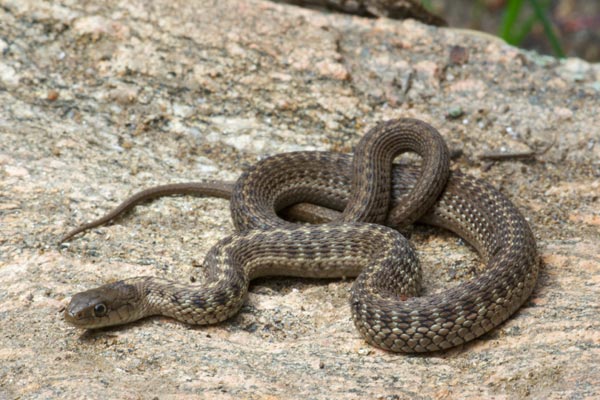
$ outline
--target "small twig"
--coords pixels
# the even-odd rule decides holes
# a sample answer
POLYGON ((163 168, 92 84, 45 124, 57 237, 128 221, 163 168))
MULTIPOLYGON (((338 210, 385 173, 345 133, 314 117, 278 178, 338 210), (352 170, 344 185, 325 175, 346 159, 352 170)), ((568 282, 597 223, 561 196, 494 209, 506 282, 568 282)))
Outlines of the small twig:
POLYGON ((481 154, 478 158, 483 161, 497 161, 532 160, 539 156, 546 154, 555 144, 557 135, 555 134, 551 143, 541 150, 535 151, 534 150, 519 152, 502 152, 494 151, 488 152, 481 154))
POLYGON ((537 153, 533 151, 527 151, 523 152, 515 152, 511 153, 499 152, 487 152, 479 156, 479 159, 485 161, 499 161, 522 160, 530 160, 536 157, 537 153))

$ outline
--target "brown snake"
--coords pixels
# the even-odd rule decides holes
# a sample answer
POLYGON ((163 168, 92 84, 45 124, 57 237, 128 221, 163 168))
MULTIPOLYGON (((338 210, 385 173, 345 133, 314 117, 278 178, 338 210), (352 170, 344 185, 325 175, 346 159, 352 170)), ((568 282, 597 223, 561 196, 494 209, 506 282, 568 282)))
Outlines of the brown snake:
POLYGON ((138 277, 112 283, 74 295, 65 312, 65 319, 76 327, 93 328, 125 323, 150 315, 161 314, 192 324, 209 324, 224 320, 235 314, 244 302, 250 280, 258 276, 285 275, 312 277, 358 276, 352 288, 351 307, 355 325, 368 342, 384 349, 399 352, 422 352, 446 349, 469 341, 489 331, 504 321, 521 306, 533 290, 538 274, 538 263, 535 240, 526 221, 510 201, 490 185, 457 171, 449 172, 447 150, 442 138, 434 128, 419 120, 401 119, 380 124, 366 134, 357 147, 354 156, 328 152, 301 152, 280 154, 262 160, 243 174, 235 185, 214 181, 168 185, 151 188, 134 195, 103 217, 70 231, 61 242, 85 230, 108 222, 142 201, 171 194, 190 194, 231 198, 231 212, 238 233, 222 240, 209 251, 204 262, 208 276, 205 282, 187 285, 152 277, 138 277), (474 246, 487 264, 487 270, 477 277, 440 293, 419 297, 421 272, 411 247, 399 232, 379 224, 402 227, 416 220, 450 230, 474 246), (397 155, 410 150, 422 155, 421 168, 391 163, 397 155), (298 220, 337 221, 316 225, 294 224, 279 217, 276 213, 283 210, 290 217, 298 220))

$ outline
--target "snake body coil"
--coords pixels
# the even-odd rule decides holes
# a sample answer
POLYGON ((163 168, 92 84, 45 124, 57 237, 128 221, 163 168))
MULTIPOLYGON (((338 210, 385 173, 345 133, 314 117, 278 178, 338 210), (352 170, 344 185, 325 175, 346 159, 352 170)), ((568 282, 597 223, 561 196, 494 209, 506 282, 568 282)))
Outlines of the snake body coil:
POLYGON ((235 186, 213 182, 186 183, 152 188, 133 196, 107 215, 70 232, 63 240, 91 227, 107 222, 141 201, 169 194, 187 193, 231 198, 232 216, 238 233, 220 241, 206 256, 207 280, 199 284, 186 285, 152 277, 139 277, 113 283, 74 295, 65 313, 65 319, 76 326, 92 328, 129 322, 148 315, 161 314, 192 324, 217 323, 235 314, 243 303, 251 278, 268 275, 288 275, 308 277, 358 276, 352 289, 351 308, 355 325, 369 343, 388 350, 400 352, 421 352, 445 349, 464 343, 489 331, 512 315, 529 296, 537 280, 538 266, 535 241, 528 224, 512 203, 494 188, 481 181, 459 172, 448 172, 447 150, 440 135, 430 126, 417 120, 401 119, 378 125, 361 140, 353 158, 347 155, 327 152, 304 152, 281 154, 263 160, 242 175, 235 186), (416 220, 451 230, 474 246, 487 264, 487 270, 476 278, 438 294, 419 297, 421 272, 410 245, 397 231, 379 224, 400 227, 416 220), (337 220, 323 225, 297 225, 278 218, 277 212, 287 207, 292 216, 302 219, 313 212, 310 208, 296 205, 304 202, 326 207, 326 213, 314 219, 337 220), (421 168, 392 164, 394 157, 409 149, 422 156, 421 168))

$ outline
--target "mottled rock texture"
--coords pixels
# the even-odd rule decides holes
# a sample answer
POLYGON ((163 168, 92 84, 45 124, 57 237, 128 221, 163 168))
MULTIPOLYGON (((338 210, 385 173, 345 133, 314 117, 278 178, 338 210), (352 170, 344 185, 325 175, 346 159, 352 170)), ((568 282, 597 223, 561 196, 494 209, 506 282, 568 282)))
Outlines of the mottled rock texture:
MULTIPOLYGON (((411 21, 365 19, 255 0, 185 1, 74 1, 0 0, 0 398, 134 398, 313 399, 592 398, 600 396, 600 309, 600 128, 600 67, 574 59, 561 61, 520 51, 482 34, 430 27, 411 21), (233 232, 226 200, 169 198, 142 205, 110 226, 97 228, 61 247, 56 240, 70 228, 100 215, 133 192, 153 184, 210 178, 235 179, 243 169, 265 155, 294 150, 314 149, 350 152, 362 133, 378 121, 398 117, 418 117, 439 128, 455 154, 454 167, 490 181, 515 202, 533 226, 543 264, 538 284, 531 298, 514 317, 489 334, 465 346, 426 356, 393 355, 366 345, 352 325, 348 303, 350 280, 263 279, 253 284, 246 305, 234 319, 212 327, 192 327, 164 318, 151 318, 125 327, 86 333, 65 324, 61 313, 73 293, 123 277, 150 274, 186 281, 202 274, 202 257, 217 240, 233 232), (525 160, 482 161, 480 156, 492 152, 530 154, 525 160)), ((431 293, 473 277, 482 269, 477 255, 454 236, 431 228, 417 227, 411 237, 423 264, 426 292, 431 293)))

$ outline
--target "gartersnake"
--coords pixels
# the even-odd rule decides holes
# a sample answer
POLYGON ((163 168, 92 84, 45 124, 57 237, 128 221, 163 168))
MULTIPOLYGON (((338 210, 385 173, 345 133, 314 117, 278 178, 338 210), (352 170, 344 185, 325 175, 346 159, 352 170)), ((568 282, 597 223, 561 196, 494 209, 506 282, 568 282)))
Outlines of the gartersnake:
POLYGON ((535 240, 527 222, 512 203, 498 191, 482 181, 456 171, 449 172, 447 150, 442 138, 434 128, 419 120, 401 119, 380 124, 366 134, 356 148, 354 156, 329 152, 300 152, 279 154, 260 161, 243 174, 235 185, 214 181, 160 186, 138 193, 105 216, 68 233, 63 241, 82 231, 109 221, 141 201, 170 194, 193 194, 231 198, 231 210, 237 233, 219 242, 206 256, 204 266, 208 269, 207 280, 197 284, 187 285, 152 277, 138 277, 112 283, 74 295, 65 312, 65 319, 76 326, 90 328, 126 323, 148 315, 161 314, 192 324, 207 324, 222 321, 235 314, 243 303, 251 278, 268 275, 288 275, 310 277, 358 276, 352 288, 351 307, 355 325, 368 342, 387 350, 402 352, 421 352, 445 349, 467 342, 489 331, 512 315, 530 295, 539 273, 535 240), (421 272, 410 245, 397 231, 379 224, 400 227, 417 220, 453 231, 475 247, 487 264, 487 270, 477 277, 438 294, 419 297, 421 272), (310 203, 325 207, 323 215, 311 219, 334 219, 338 221, 318 225, 294 224, 280 218, 276 212, 287 208, 289 214, 299 219, 314 215, 312 209, 296 203, 310 203), (391 164, 397 154, 409 150, 419 153, 422 159, 421 167, 391 164), (343 211, 339 217, 331 210, 343 211))

